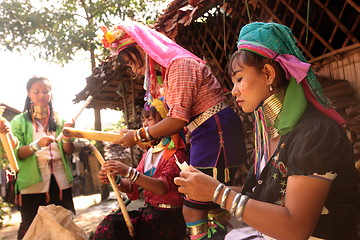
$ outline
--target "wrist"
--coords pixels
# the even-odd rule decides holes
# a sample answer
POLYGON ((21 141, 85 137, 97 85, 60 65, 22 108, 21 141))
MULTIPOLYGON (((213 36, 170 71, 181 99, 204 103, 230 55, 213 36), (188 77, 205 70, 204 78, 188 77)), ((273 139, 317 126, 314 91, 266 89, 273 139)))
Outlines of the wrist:
POLYGON ((38 144, 38 140, 36 140, 31 143, 29 145, 30 150, 35 153, 36 152, 40 150, 41 150, 41 148, 38 144))

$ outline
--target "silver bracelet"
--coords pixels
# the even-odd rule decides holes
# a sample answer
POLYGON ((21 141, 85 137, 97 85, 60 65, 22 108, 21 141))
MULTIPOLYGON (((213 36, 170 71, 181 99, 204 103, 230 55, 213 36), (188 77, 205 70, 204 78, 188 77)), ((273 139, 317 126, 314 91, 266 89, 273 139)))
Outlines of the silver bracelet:
POLYGON ((33 141, 33 142, 29 144, 29 148, 30 148, 32 152, 36 152, 40 150, 41 150, 41 149, 38 144, 38 140, 37 140, 33 141))
POLYGON ((231 188, 230 187, 226 187, 223 193, 221 200, 221 202, 220 206, 222 209, 226 209, 226 201, 231 190, 231 188))
POLYGON ((218 197, 221 191, 225 186, 223 183, 220 183, 215 190, 213 194, 213 198, 212 200, 215 204, 216 202, 218 197))
POLYGON ((145 127, 145 130, 146 138, 149 142, 150 141, 154 139, 150 134, 149 131, 149 127, 145 127))
POLYGON ((237 208, 235 212, 235 217, 239 220, 237 221, 242 221, 242 218, 244 213, 244 209, 248 200, 249 200, 249 197, 246 195, 242 195, 238 204, 237 208))
POLYGON ((133 168, 131 167, 129 167, 127 172, 125 176, 127 178, 129 178, 133 168))
POLYGON ((232 215, 235 213, 235 210, 239 202, 242 195, 241 193, 237 193, 233 200, 230 210, 229 209, 229 214, 232 215))

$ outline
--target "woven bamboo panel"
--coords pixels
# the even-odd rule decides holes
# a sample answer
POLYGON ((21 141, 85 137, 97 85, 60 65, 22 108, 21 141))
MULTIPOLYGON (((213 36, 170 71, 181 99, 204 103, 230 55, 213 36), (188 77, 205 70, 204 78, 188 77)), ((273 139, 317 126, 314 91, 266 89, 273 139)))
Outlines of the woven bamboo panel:
MULTIPOLYGON (((272 21, 284 24, 291 28, 299 47, 307 59, 310 60, 333 51, 338 50, 359 42, 360 23, 360 7, 353 0, 340 0, 336 1, 324 0, 317 0, 311 1, 308 8, 308 1, 302 0, 267 0, 247 1, 241 0, 219 1, 212 5, 210 1, 199 1, 198 7, 204 11, 199 10, 194 15, 198 14, 188 26, 183 27, 179 18, 175 29, 178 33, 176 39, 178 43, 206 60, 211 67, 213 72, 225 88, 231 88, 232 84, 226 73, 226 64, 230 54, 236 50, 236 45, 238 34, 242 26, 250 22, 259 21, 272 21), (309 23, 307 27, 307 17, 309 23)), ((167 18, 165 12, 161 19, 162 22, 157 24, 166 26, 167 18)), ((171 32, 166 33, 172 36, 171 32)))

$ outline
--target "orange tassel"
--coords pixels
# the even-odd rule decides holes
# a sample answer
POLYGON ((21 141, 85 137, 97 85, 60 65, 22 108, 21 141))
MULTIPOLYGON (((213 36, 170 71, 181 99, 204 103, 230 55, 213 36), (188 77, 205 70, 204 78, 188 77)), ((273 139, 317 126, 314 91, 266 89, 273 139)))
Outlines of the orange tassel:
POLYGON ((216 180, 217 178, 218 172, 216 167, 214 167, 213 170, 213 176, 216 180))
POLYGON ((228 168, 225 168, 224 172, 225 176, 224 183, 225 181, 225 183, 230 181, 230 173, 228 168))

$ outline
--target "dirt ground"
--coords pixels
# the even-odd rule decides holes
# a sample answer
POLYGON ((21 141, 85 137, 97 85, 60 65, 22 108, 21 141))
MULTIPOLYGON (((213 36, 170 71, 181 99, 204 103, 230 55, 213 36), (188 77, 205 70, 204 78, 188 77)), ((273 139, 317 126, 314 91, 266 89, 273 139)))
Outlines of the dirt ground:
MULTIPOLYGON (((118 204, 116 200, 115 196, 112 191, 108 200, 100 203, 101 196, 98 194, 83 196, 74 197, 74 202, 76 213, 73 220, 75 224, 85 231, 88 236, 94 230, 104 217, 114 210, 118 208, 118 204)), ((0 231, 0 240, 17 240, 17 231, 19 227, 21 220, 21 216, 19 211, 14 211, 11 216, 11 220, 9 217, 5 217, 4 222, 4 227, 0 231)), ((137 209, 145 204, 142 200, 138 200, 133 202, 126 208, 129 210, 137 209)))
MULTIPOLYGON (((100 202, 101 198, 100 194, 81 196, 74 197, 74 202, 76 213, 73 220, 75 224, 86 232, 88 237, 92 231, 96 229, 97 226, 105 216, 118 208, 118 204, 114 193, 111 192, 108 200, 100 202)), ((0 231, 0 240, 17 240, 17 231, 19 227, 21 220, 20 211, 14 211, 11 216, 11 220, 6 216, 4 222, 4 227, 0 231)), ((137 200, 132 202, 127 206, 127 210, 130 211, 144 206, 144 200, 137 200)), ((235 227, 240 227, 239 223, 233 217, 229 222, 235 227)))

